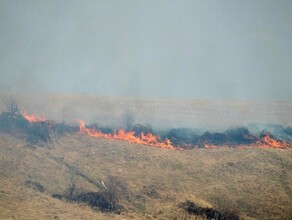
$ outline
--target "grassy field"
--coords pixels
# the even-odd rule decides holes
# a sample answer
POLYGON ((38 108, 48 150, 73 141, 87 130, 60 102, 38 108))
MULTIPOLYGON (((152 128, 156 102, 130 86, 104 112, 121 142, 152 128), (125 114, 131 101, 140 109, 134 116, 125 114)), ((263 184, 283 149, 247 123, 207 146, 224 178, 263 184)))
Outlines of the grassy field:
POLYGON ((239 213, 242 219, 292 219, 292 150, 266 149, 253 148, 247 149, 233 149, 229 148, 211 149, 197 149, 181 151, 169 150, 132 144, 121 141, 111 141, 103 139, 96 139, 81 135, 67 135, 55 140, 54 146, 49 147, 34 147, 29 145, 21 138, 16 138, 0 132, 0 219, 185 219, 191 219, 191 216, 185 215, 184 211, 179 208, 179 204, 187 200, 191 200, 204 207, 215 207, 221 210, 228 209, 239 213), (125 188, 122 193, 127 196, 119 202, 124 207, 121 214, 115 214, 105 213, 80 203, 67 201, 53 198, 51 194, 64 194, 73 174, 78 192, 92 192, 101 190, 95 184, 102 180, 106 183, 107 176, 116 176, 118 180, 122 182, 125 188), (27 181, 40 183, 44 189, 43 193, 36 186, 27 185, 27 181))

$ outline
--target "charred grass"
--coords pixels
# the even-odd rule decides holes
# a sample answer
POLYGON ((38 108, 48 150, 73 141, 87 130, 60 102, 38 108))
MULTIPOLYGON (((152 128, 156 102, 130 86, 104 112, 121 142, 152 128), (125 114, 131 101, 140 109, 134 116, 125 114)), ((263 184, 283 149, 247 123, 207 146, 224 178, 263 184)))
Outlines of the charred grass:
POLYGON ((209 208, 238 213, 241 219, 290 219, 292 212, 292 197, 291 193, 292 177, 292 150, 250 148, 246 149, 232 149, 228 148, 212 149, 197 149, 181 151, 168 150, 132 144, 121 141, 110 141, 103 139, 95 139, 81 135, 66 135, 57 139, 53 148, 32 148, 27 146, 26 142, 6 134, 0 133, 0 219, 7 219, 13 218, 20 219, 199 219, 204 217, 186 213, 179 204, 190 201, 202 208, 209 208), (118 189, 120 194, 118 201, 119 214, 110 213, 98 206, 92 206, 86 201, 53 198, 53 194, 65 195, 72 180, 74 174, 74 195, 77 199, 81 195, 101 195, 105 192, 101 183, 102 180, 106 187, 110 185, 108 178, 113 175, 124 186, 118 189))

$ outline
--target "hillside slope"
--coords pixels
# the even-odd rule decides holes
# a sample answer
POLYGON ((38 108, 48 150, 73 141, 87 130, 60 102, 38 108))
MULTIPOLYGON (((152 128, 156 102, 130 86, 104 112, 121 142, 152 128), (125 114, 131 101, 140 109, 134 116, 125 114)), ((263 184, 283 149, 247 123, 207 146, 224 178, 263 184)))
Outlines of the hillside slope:
POLYGON ((55 145, 50 148, 32 147, 21 139, 0 132, 0 219, 179 219, 187 217, 178 205, 186 200, 191 200, 202 206, 213 206, 219 209, 228 209, 238 212, 242 219, 289 219, 292 215, 292 150, 268 149, 261 149, 257 148, 243 149, 222 148, 218 149, 197 149, 181 151, 168 150, 127 143, 122 141, 111 141, 103 139, 96 139, 81 135, 66 135, 56 140, 55 145), (107 176, 114 176, 122 182, 124 186, 125 199, 121 200, 123 210, 120 215, 106 213, 92 208, 84 204, 57 199, 52 197, 53 194, 64 194, 72 176, 74 175, 77 192, 95 192, 100 190, 97 186, 101 180, 106 182, 107 176))

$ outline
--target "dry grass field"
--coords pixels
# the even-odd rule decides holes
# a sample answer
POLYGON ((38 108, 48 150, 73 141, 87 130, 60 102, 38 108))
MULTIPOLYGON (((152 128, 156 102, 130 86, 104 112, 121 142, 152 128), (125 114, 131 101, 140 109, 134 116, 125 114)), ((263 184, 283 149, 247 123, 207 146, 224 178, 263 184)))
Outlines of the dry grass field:
POLYGON ((237 212, 242 219, 292 219, 292 150, 250 148, 246 149, 221 148, 215 149, 197 149, 180 151, 163 149, 133 144, 121 141, 113 141, 88 137, 84 135, 66 135, 55 140, 54 146, 48 147, 35 147, 28 145, 21 137, 17 138, 7 134, 0 133, 0 219, 196 219, 179 208, 179 204, 187 200, 191 200, 204 207, 213 207, 237 212), (53 198, 51 194, 64 194, 73 174, 77 192, 93 192, 101 190, 95 185, 102 180, 106 183, 108 176, 114 176, 124 185, 123 196, 119 203, 124 207, 120 214, 113 214, 100 211, 82 203, 69 202, 64 199, 53 198), (44 188, 42 189, 35 184, 26 184, 30 182, 38 183, 44 188))

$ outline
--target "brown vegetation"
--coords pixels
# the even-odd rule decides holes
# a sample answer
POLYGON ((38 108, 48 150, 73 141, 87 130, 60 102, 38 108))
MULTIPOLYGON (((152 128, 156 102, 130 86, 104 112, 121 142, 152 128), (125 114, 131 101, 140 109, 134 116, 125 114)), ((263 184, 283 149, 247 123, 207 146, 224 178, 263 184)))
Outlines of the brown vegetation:
MULTIPOLYGON (((80 135, 66 135, 59 138, 53 148, 30 148, 25 141, 6 134, 0 133, 0 185, 1 189, 0 200, 0 219, 14 218, 19 219, 135 219, 182 219, 186 216, 178 205, 187 200, 193 201, 197 206, 221 210, 236 210, 241 219, 287 219, 291 216, 292 154, 291 149, 232 149, 228 148, 212 149, 197 149, 182 151, 172 151, 133 144, 120 141, 110 141, 103 139, 96 139, 80 135), (107 200, 111 208, 118 207, 118 214, 111 214, 97 206, 97 209, 89 207, 88 203, 72 202, 62 199, 52 198, 53 193, 63 195, 68 191, 68 187, 74 190, 71 196, 82 195, 103 195, 107 200), (73 185, 68 178, 69 173, 75 173, 73 185), (103 188, 101 180, 107 189, 103 188)), ((192 219, 192 214, 185 217, 192 219)))

